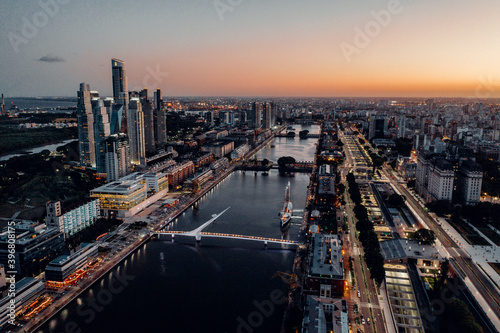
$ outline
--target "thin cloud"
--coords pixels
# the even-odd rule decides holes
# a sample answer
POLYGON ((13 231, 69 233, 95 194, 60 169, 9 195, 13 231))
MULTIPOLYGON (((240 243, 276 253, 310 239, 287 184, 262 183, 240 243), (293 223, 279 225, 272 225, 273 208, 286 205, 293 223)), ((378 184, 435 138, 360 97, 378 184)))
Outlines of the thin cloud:
POLYGON ((38 61, 51 63, 60 62, 65 62, 65 59, 59 56, 51 55, 50 54, 45 56, 44 56, 38 59, 38 61))

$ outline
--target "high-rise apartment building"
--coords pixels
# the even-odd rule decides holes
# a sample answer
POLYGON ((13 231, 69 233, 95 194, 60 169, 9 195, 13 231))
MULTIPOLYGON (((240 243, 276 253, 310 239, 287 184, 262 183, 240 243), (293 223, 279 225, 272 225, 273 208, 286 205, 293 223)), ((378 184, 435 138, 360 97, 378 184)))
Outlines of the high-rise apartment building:
POLYGON ((108 137, 105 141, 105 153, 106 173, 108 182, 114 181, 127 175, 130 171, 130 149, 128 137, 124 134, 115 134, 108 137))
POLYGON ((368 139, 370 140, 374 138, 384 138, 388 130, 388 117, 385 115, 372 115, 370 118, 368 139))
POLYGON ((273 125, 272 120, 272 106, 270 102, 266 102, 264 105, 263 114, 263 126, 261 126, 265 129, 270 129, 272 126, 273 125))
POLYGON ((78 140, 79 145, 80 165, 87 167, 95 167, 96 165, 95 143, 94 134, 94 116, 92 110, 92 105, 89 85, 85 83, 80 83, 80 89, 77 93, 78 98, 77 103, 78 140))
POLYGON ((105 148, 104 141, 110 134, 110 127, 109 116, 106 108, 104 105, 103 100, 99 99, 93 109, 94 127, 94 139, 96 159, 96 169, 98 173, 106 173, 105 158, 105 148))
POLYGON ((429 172, 429 179, 428 190, 430 198, 429 197, 428 201, 437 201, 442 200, 447 201, 451 201, 453 197, 454 182, 455 174, 453 167, 453 164, 449 162, 442 158, 439 158, 432 162, 429 172))
POLYGON ((146 151, 149 153, 154 153, 156 150, 154 130, 154 106, 153 101, 148 98, 148 91, 145 87, 139 94, 143 112, 144 114, 145 143, 146 151))
POLYGON ((112 65, 112 71, 113 93, 114 103, 118 106, 122 106, 123 108, 122 119, 119 120, 121 127, 119 132, 126 132, 128 129, 127 121, 126 120, 127 114, 127 110, 129 102, 128 87, 126 74, 125 69, 125 63, 118 59, 113 58, 111 61, 112 65))
POLYGON ((145 144, 144 121, 144 114, 142 111, 142 106, 140 101, 137 97, 130 100, 127 118, 128 118, 128 134, 130 142, 131 154, 131 163, 139 165, 145 165, 145 144))
POLYGON ((121 60, 113 58, 111 61, 112 63, 112 72, 113 92, 113 96, 114 100, 117 105, 124 105, 126 109, 128 102, 128 87, 126 74, 125 69, 125 62, 121 60))
POLYGON ((482 169, 480 165, 468 160, 463 162, 459 169, 458 174, 458 190, 460 194, 460 198, 463 203, 467 205, 474 205, 480 202, 483 174, 482 169))
POLYGON ((248 117, 249 127, 252 128, 258 129, 262 127, 261 120, 262 109, 262 105, 258 102, 254 102, 253 104, 252 102, 252 107, 249 111, 248 117))
POLYGON ((397 138, 405 138, 406 134, 406 116, 402 115, 398 117, 397 134, 397 138))
POLYGON ((167 141, 167 133, 166 116, 166 112, 164 104, 162 98, 160 89, 156 89, 158 90, 154 93, 154 101, 155 105, 154 116, 154 135, 156 147, 158 149, 163 149, 167 141))

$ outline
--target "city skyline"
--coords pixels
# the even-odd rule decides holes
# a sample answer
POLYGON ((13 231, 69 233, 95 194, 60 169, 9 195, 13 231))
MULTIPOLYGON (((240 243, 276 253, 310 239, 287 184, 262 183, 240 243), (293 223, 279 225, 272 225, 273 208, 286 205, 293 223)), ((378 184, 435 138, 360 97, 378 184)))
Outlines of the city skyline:
POLYGON ((0 8, 2 13, 0 46, 4 51, 0 69, 8 79, 0 82, 0 90, 6 96, 73 96, 80 82, 87 82, 103 95, 112 96, 112 86, 109 62, 112 57, 122 59, 127 65, 129 90, 154 89, 160 88, 166 96, 214 96, 337 97, 457 97, 500 98, 500 69, 493 67, 500 47, 492 43, 500 25, 494 17, 500 5, 489 1, 470 3, 465 1, 434 3, 430 1, 374 1, 354 4, 320 1, 305 4, 295 1, 266 3, 262 1, 197 1, 193 3, 149 1, 139 8, 129 1, 100 3, 91 0, 80 2, 53 0, 28 5, 21 3, 1 3, 0 8))

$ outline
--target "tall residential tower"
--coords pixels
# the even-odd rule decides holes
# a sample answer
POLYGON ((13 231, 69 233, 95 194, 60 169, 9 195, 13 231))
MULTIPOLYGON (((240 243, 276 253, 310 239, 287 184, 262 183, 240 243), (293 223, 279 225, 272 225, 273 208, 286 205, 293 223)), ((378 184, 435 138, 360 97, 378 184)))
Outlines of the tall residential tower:
POLYGON ((127 129, 127 125, 126 121, 127 111, 129 102, 128 87, 124 61, 117 59, 113 58, 111 61, 112 65, 112 74, 113 92, 113 96, 115 105, 119 107, 123 106, 122 116, 126 119, 122 119, 121 124, 121 131, 126 133, 127 129))
POLYGON ((77 105, 78 136, 80 160, 80 165, 87 167, 96 167, 95 139, 94 132, 94 117, 92 109, 91 95, 89 85, 85 83, 80 83, 80 89, 77 93, 78 98, 77 105))

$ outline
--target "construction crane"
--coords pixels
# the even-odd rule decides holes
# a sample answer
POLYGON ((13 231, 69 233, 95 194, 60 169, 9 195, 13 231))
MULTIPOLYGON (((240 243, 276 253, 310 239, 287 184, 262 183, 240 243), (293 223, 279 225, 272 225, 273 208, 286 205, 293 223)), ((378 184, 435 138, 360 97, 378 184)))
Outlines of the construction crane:
POLYGON ((279 271, 278 271, 269 279, 271 280, 277 277, 280 277, 285 283, 289 285, 290 290, 294 291, 297 287, 297 275, 295 274, 291 274, 279 271))

